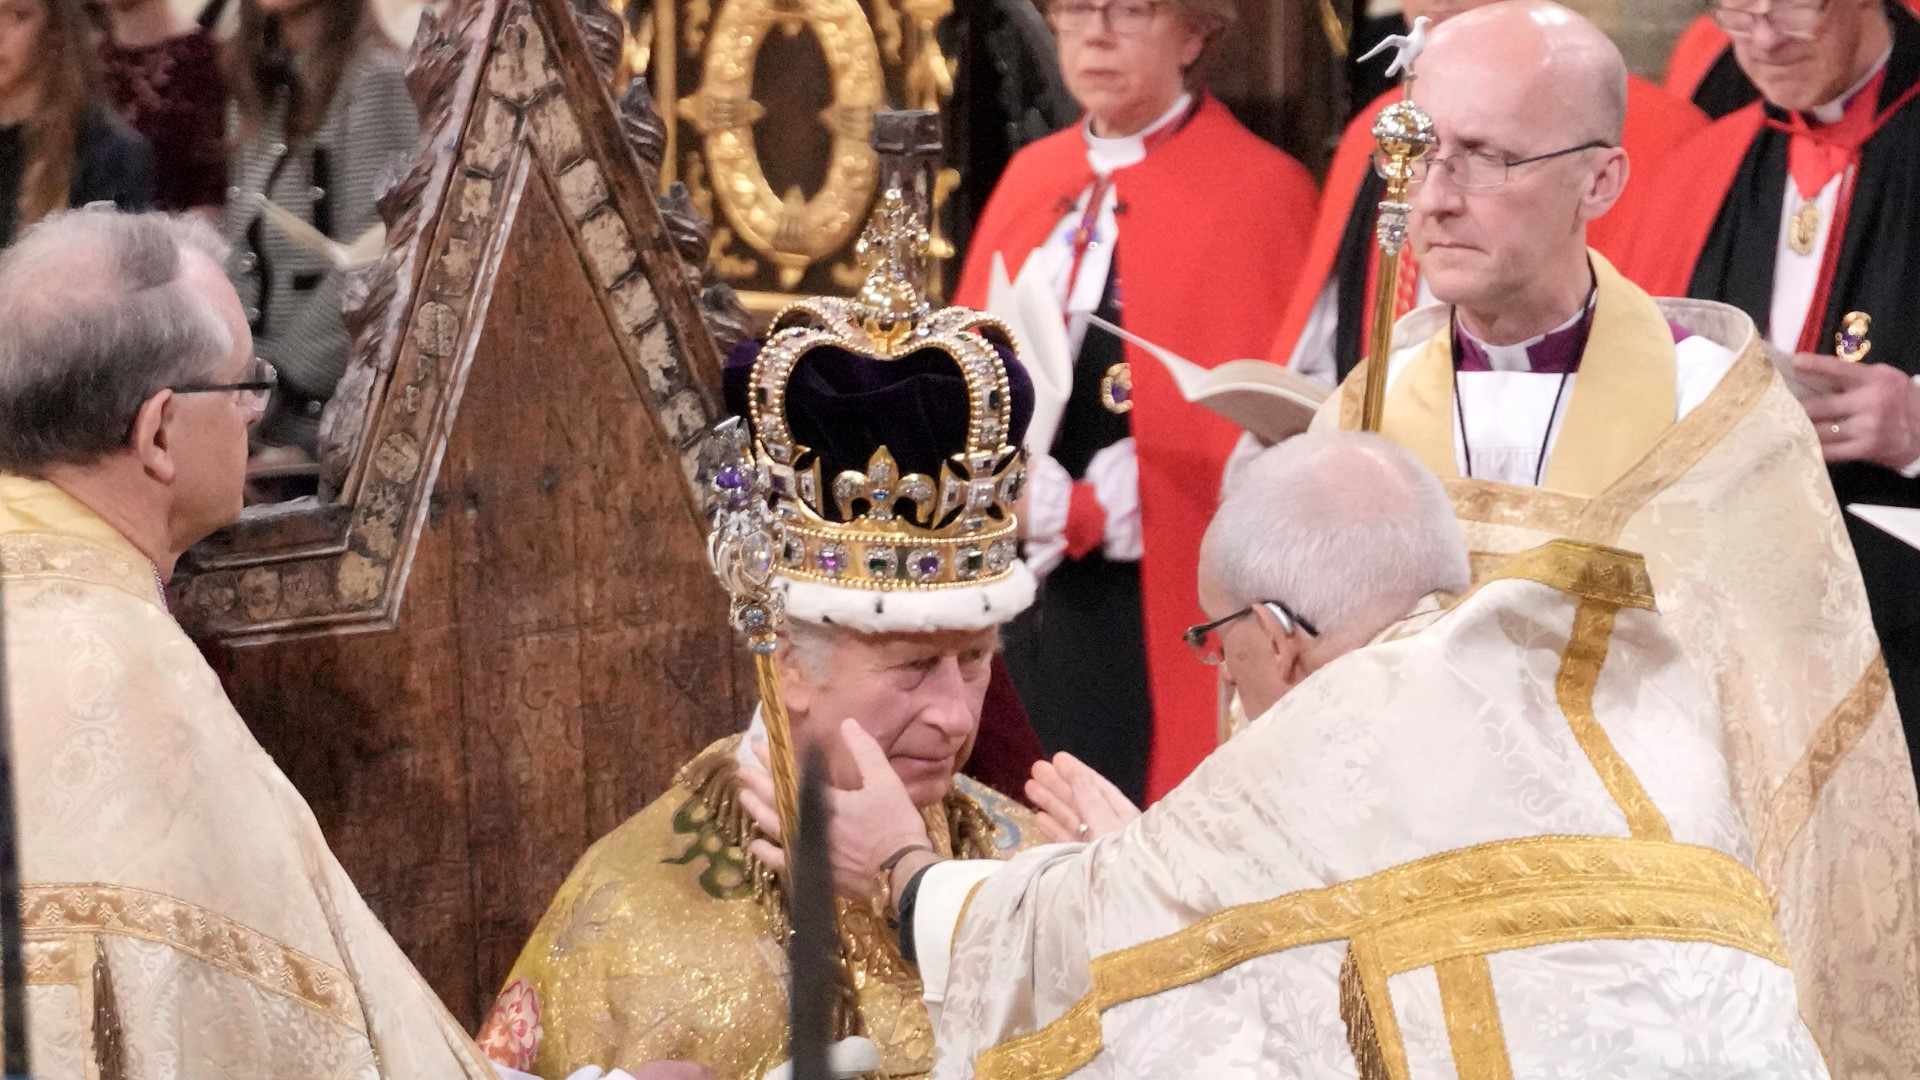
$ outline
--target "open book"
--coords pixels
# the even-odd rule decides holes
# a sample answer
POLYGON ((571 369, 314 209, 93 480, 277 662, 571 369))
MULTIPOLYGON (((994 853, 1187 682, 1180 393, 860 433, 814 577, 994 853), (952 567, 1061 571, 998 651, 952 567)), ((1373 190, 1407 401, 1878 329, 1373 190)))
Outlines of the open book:
POLYGON ((1920 508, 1915 508, 1868 504, 1849 504, 1846 509, 1858 517, 1878 527, 1914 547, 1920 548, 1920 508))
POLYGON ((1322 383, 1283 366, 1256 359, 1233 359, 1209 370, 1095 315, 1090 323, 1154 355, 1169 371, 1183 397, 1231 421, 1270 446, 1304 431, 1332 391, 1322 383))

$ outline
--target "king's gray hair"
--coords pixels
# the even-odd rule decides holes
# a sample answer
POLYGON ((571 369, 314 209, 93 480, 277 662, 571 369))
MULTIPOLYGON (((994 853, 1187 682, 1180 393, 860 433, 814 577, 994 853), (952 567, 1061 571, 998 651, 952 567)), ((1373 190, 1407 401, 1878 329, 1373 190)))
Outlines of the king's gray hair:
POLYGON ((1302 434, 1266 451, 1238 472, 1203 540, 1200 573, 1236 608, 1260 601, 1279 601, 1316 626, 1325 637, 1371 637, 1431 592, 1461 593, 1469 587, 1471 578, 1465 541, 1447 495, 1437 479, 1410 453, 1378 435, 1355 433, 1302 434))
POLYGON ((847 632, 837 627, 788 618, 782 626, 780 632, 789 650, 788 657, 811 684, 820 685, 826 683, 831 675, 833 654, 836 644, 847 632))
POLYGON ((0 258, 0 442, 0 471, 40 477, 53 465, 90 463, 125 446, 130 425, 144 401, 167 386, 207 378, 234 348, 233 334, 211 301, 182 282, 184 252, 196 251, 222 264, 228 249, 215 230, 199 217, 124 213, 92 207, 51 215, 27 231, 0 258))

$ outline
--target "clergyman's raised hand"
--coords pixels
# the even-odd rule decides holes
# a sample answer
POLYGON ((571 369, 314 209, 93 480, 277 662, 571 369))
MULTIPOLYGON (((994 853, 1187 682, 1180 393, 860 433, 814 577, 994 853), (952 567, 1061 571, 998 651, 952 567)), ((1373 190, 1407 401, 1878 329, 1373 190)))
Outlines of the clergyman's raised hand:
POLYGON ((1037 820, 1042 832, 1055 842, 1089 841, 1121 830, 1142 813, 1118 788, 1092 768, 1070 754, 1061 752, 1052 759, 1036 762, 1025 788, 1028 798, 1039 811, 1037 820))

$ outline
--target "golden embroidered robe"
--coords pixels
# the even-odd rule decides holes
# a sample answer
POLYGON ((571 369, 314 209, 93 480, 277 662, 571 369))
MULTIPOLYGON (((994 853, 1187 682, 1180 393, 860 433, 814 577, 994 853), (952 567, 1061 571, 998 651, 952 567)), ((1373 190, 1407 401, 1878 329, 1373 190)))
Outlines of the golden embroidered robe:
MULTIPOLYGON (((1721 303, 1650 298, 1594 256, 1599 291, 1591 337, 1541 488, 1462 479, 1456 466, 1446 309, 1414 311, 1395 328, 1394 356, 1412 356, 1389 383, 1382 433, 1414 451, 1445 482, 1467 536, 1478 581, 1514 555, 1556 536, 1611 545, 1644 554, 1664 617, 1712 688, 1723 722, 1735 800, 1757 844, 1756 869, 1774 897, 1807 1018, 1837 1078, 1920 1076, 1920 801, 1857 564, 1810 423, 1768 360, 1749 317, 1721 303), (1734 363, 1698 406, 1676 421, 1671 322, 1737 351, 1734 363)), ((1314 427, 1358 428, 1365 364, 1324 407, 1314 427)))
MULTIPOLYGON (((713 745, 684 767, 670 791, 592 846, 566 880, 523 951, 479 1038, 493 1060, 553 1080, 589 1064, 632 1071, 654 1060, 697 1060, 726 1080, 752 1080, 787 1058, 786 923, 780 882, 746 852, 755 827, 738 804, 737 760, 743 738, 734 736, 713 745)), ((840 918, 854 966, 864 1032, 879 1048, 885 1077, 924 1076, 935 1050, 917 973, 900 958, 895 932, 871 907, 840 901, 840 918)), ((926 810, 930 842, 942 853, 972 858, 1002 858, 1030 842, 1036 830, 1026 809, 961 775, 944 801, 926 810)))
POLYGON ((31 1050, 38 1080, 245 1080, 311 1078, 492 1080, 493 1070, 385 931, 331 853, 305 801, 249 733, 200 653, 167 612, 152 563, 104 521, 51 484, 0 475, 0 564, 3 568, 8 684, 18 783, 31 1050))
POLYGON ((1051 845, 1019 856, 976 886, 954 930, 915 924, 940 1044, 938 1079, 1341 1077, 1375 1080, 1580 1077, 1584 1080, 1818 1080, 1828 1075, 1803 1020, 1765 889, 1751 870, 1752 842, 1732 801, 1713 703, 1653 606, 1650 581, 1638 556, 1559 542, 1519 558, 1445 614, 1422 613, 1314 673, 1125 830, 1087 845, 1051 845))

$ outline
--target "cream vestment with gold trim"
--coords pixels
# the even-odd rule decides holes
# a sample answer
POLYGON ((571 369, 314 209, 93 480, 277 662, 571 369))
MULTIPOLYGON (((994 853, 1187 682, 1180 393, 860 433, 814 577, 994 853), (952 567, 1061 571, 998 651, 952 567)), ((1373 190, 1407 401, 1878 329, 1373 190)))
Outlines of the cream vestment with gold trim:
MULTIPOLYGON (((1412 450, 1444 480, 1468 539, 1478 581, 1511 556, 1558 536, 1643 553, 1664 619, 1709 683, 1723 717, 1734 799, 1757 843, 1756 869, 1774 897, 1808 1020, 1837 1078, 1920 1077, 1920 800, 1854 555, 1810 423, 1767 359, 1748 316, 1720 303, 1650 298, 1595 255, 1598 303, 1588 348, 1542 488, 1460 479, 1455 464, 1448 336, 1410 315, 1396 329, 1395 350, 1422 349, 1388 389, 1383 433, 1412 450), (1676 421, 1671 322, 1737 351, 1733 364, 1700 404, 1676 421)), ((1324 408, 1315 426, 1357 428, 1364 364, 1324 408)))
POLYGON ((956 929, 938 1017, 939 1078, 1282 1076, 1389 1078, 1814 1078, 1828 1075, 1804 1022, 1764 889, 1749 867, 1753 848, 1730 795, 1713 703, 1658 615, 1638 557, 1560 542, 1527 555, 1440 617, 1420 616, 1313 674, 1128 829, 1087 846, 1056 845, 1024 855, 977 887, 956 929))
POLYGON ((330 851, 305 801, 250 734, 197 649, 167 612, 152 564, 99 517, 49 483, 0 475, 0 528, 10 700, 19 798, 28 992, 34 1075, 41 1080, 261 1080, 265 1078, 492 1080, 493 1071, 379 923, 330 851))

